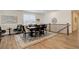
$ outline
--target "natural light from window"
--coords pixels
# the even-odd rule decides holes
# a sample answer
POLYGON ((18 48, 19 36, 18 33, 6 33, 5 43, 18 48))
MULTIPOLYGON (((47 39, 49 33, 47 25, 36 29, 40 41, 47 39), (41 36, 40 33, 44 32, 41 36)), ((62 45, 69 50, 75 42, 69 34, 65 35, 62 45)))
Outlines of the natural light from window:
POLYGON ((24 25, 33 24, 37 23, 36 22, 36 18, 35 15, 29 14, 24 14, 23 19, 24 25))

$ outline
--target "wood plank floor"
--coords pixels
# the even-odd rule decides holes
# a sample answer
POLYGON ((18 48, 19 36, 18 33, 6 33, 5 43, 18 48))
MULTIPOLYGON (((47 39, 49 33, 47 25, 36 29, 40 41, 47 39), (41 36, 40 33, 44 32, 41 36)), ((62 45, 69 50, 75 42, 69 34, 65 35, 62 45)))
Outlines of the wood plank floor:
POLYGON ((78 38, 79 40, 77 32, 78 31, 74 32, 72 32, 74 33, 69 35, 69 36, 63 34, 59 34, 56 36, 49 39, 46 39, 46 40, 39 43, 33 45, 27 48, 34 49, 60 49, 58 48, 64 49, 64 48, 68 49, 72 49, 79 48, 79 42, 78 38))
POLYGON ((16 42, 16 40, 15 40, 13 35, 9 36, 7 36, 3 37, 0 43, 0 48, 3 49, 13 49, 18 48, 16 42))
MULTIPOLYGON (((62 49, 67 48, 68 49, 72 49, 79 48, 79 43, 78 32, 76 32, 78 31, 74 32, 68 36, 64 34, 59 34, 55 36, 48 39, 45 39, 45 40, 33 45, 26 47, 24 48, 29 49, 60 49, 61 48, 62 49)), ((1 43, 0 44, 0 48, 5 49, 9 49, 7 48, 12 49, 14 48, 14 49, 18 48, 17 43, 13 35, 11 36, 7 36, 3 37, 1 43)))

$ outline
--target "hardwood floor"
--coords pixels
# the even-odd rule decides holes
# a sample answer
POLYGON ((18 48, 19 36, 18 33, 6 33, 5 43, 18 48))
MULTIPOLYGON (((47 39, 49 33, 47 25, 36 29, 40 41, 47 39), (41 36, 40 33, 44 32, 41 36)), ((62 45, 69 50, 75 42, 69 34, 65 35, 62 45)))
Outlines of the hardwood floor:
POLYGON ((47 39, 39 43, 33 45, 27 48, 36 49, 53 49, 51 48, 56 49, 60 49, 58 48, 65 49, 63 48, 72 49, 79 48, 79 39, 78 41, 79 38, 76 36, 78 36, 77 32, 73 32, 73 34, 71 34, 68 36, 63 34, 59 34, 56 36, 49 39, 47 39))
MULTIPOLYGON (((74 32, 68 36, 65 34, 59 34, 55 36, 48 39, 46 39, 40 42, 27 47, 23 47, 26 49, 65 49, 63 48, 72 49, 79 48, 79 43, 78 32, 76 31, 74 32)), ((7 48, 12 49, 14 48, 14 49, 18 48, 17 43, 15 39, 14 35, 10 36, 7 36, 3 37, 1 43, 0 44, 0 48, 3 49, 9 49, 7 48)))
POLYGON ((3 49, 9 49, 18 48, 15 40, 13 35, 9 36, 7 36, 3 37, 0 43, 0 48, 3 49))

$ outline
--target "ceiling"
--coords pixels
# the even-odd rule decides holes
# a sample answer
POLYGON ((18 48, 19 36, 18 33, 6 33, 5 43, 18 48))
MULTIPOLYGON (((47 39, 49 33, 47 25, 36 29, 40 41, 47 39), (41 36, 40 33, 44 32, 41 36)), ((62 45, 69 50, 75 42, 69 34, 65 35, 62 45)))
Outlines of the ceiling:
POLYGON ((25 12, 36 13, 46 13, 52 11, 56 11, 54 10, 24 10, 25 12))

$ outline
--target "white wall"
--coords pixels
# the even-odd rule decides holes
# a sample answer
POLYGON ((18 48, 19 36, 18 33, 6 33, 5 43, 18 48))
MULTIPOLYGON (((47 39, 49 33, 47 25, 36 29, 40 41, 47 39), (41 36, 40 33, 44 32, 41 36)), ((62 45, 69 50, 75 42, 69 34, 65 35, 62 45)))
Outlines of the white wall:
POLYGON ((16 27, 17 24, 22 24, 24 22, 22 21, 23 19, 22 20, 23 16, 22 18, 23 14, 22 11, 9 10, 3 10, 5 11, 0 11, 0 25, 1 25, 3 29, 7 29, 9 27, 13 28, 16 27), (10 24, 6 23, 8 24, 3 24, 1 23, 2 21, 1 17, 4 15, 11 16, 16 16, 17 18, 17 23, 15 24, 10 24))
MULTIPOLYGON (((72 25, 71 22, 72 24, 72 20, 71 11, 69 11, 65 10, 67 11, 63 10, 61 11, 53 11, 46 13, 45 14, 43 18, 45 19, 41 20, 41 23, 49 24, 50 22, 52 25, 52 20, 51 19, 55 17, 56 19, 57 17, 57 24, 64 24, 69 23, 71 25, 70 28, 70 34, 72 31, 72 27, 71 29, 72 25)), ((59 29, 59 28, 58 27, 58 29, 59 29)))
POLYGON ((36 14, 36 18, 41 20, 39 21, 40 22, 36 21, 37 24, 41 24, 44 17, 44 14, 36 14))
MULTIPOLYGON (((9 10, 9 11, 0 11, 0 25, 5 28, 9 27, 9 26, 13 28, 18 24, 23 24, 23 16, 24 14, 32 14, 36 16, 36 19, 40 19, 40 22, 39 23, 46 23, 47 25, 48 23, 52 23, 51 19, 54 17, 57 18, 58 21, 57 24, 66 24, 66 23, 69 23, 71 26, 70 26, 70 34, 72 32, 72 28, 71 27, 72 27, 72 24, 71 24, 72 21, 71 19, 73 18, 71 17, 71 11, 68 11, 66 10, 67 11, 63 10, 63 11, 52 11, 44 14, 38 14, 38 13, 27 13, 27 12, 22 12, 22 11, 11 11, 9 10), (6 25, 1 24, 1 21, 2 20, 1 17, 2 15, 10 15, 10 16, 13 15, 13 16, 17 16, 18 18, 17 20, 18 20, 17 24, 6 24, 6 25)), ((38 23, 38 22, 37 22, 38 23)), ((59 29, 59 28, 58 29, 59 29)))
MULTIPOLYGON (((15 28, 16 28, 17 24, 23 24, 23 15, 26 14, 31 14, 36 16, 36 19, 39 19, 37 18, 42 19, 41 15, 42 17, 42 15, 35 13, 30 13, 21 11, 15 10, 0 10, 0 25, 3 29, 7 29, 8 27, 15 28), (16 16, 17 18, 17 23, 15 24, 10 24, 6 23, 8 24, 3 24, 1 23, 2 21, 1 17, 4 15, 11 16, 16 16)), ((37 22, 36 21, 36 23, 37 23, 37 22)), ((39 23, 40 23, 40 22, 39 21, 39 23)))

